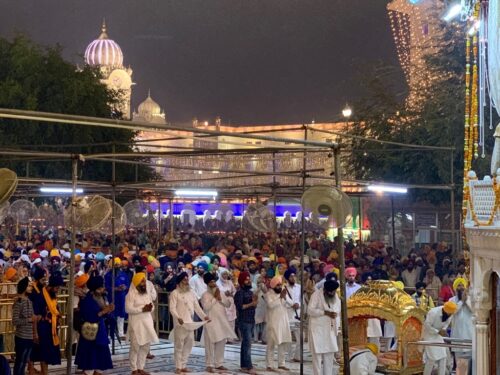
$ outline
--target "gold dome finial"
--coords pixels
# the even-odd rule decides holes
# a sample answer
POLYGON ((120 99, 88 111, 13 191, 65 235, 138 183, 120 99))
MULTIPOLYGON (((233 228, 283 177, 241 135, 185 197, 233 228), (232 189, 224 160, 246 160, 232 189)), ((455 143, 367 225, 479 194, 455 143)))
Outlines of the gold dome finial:
POLYGON ((150 91, 150 87, 148 90, 148 98, 151 98, 150 91))
POLYGON ((103 20, 101 30, 101 36, 100 34, 99 39, 108 39, 106 23, 105 18, 103 18, 103 20))

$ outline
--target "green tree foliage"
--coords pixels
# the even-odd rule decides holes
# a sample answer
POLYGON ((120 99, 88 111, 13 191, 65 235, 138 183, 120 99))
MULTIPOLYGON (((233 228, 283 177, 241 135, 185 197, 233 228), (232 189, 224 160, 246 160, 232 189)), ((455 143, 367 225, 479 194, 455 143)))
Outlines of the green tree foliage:
MULTIPOLYGON (((402 95, 397 90, 395 68, 378 65, 362 78, 367 94, 355 106, 356 121, 348 131, 351 135, 417 145, 453 147, 454 181, 457 201, 461 200, 463 176, 464 112, 465 90, 465 35, 463 31, 449 25, 441 25, 443 31, 436 43, 436 53, 425 57, 426 81, 419 82, 409 95, 402 95)), ((449 184, 451 180, 450 151, 432 151, 421 149, 409 149, 393 145, 368 142, 361 139, 352 139, 353 152, 347 154, 346 164, 354 178, 406 184, 433 184, 438 185, 449 184)), ((449 192, 445 191, 425 189, 413 189, 410 194, 414 200, 426 200, 434 203, 449 202, 449 192)), ((475 169, 480 170, 487 164, 487 160, 477 160, 475 169)))
MULTIPOLYGON (((100 82, 100 73, 98 69, 87 66, 81 69, 63 59, 60 47, 40 47, 22 35, 12 40, 0 39, 0 107, 108 118, 122 116, 116 109, 120 99, 120 92, 110 90, 100 82)), ((0 119, 0 144, 3 149, 16 149, 74 153, 112 152, 112 145, 96 145, 102 143, 116 142, 116 152, 132 152, 132 141, 136 133, 129 130, 74 125, 52 124, 40 122, 0 119), (86 145, 80 147, 71 145, 86 145)), ((29 161, 29 177, 57 178, 66 179, 71 178, 71 164, 69 158, 55 161, 29 161)), ((111 163, 92 161, 87 161, 81 166, 79 178, 89 180, 111 181, 111 163)), ((20 175, 26 175, 27 164, 25 160, 3 156, 0 159, 2 165, 14 169, 20 175)), ((117 164, 117 181, 130 181, 135 179, 135 169, 129 165, 117 164)), ((143 180, 153 178, 152 169, 140 167, 139 178, 143 180)))

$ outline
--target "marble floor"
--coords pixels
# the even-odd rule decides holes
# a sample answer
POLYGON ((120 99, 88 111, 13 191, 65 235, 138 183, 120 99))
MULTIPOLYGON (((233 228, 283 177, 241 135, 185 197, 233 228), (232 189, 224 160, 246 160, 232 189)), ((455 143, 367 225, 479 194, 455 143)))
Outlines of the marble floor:
MULTIPOLYGON (((147 361, 145 370, 155 375, 166 375, 173 374, 175 370, 173 354, 173 344, 164 340, 159 343, 152 345, 151 351, 155 358, 147 361)), ((260 375, 299 374, 299 363, 286 362, 291 371, 270 372, 266 371, 265 356, 266 346, 259 344, 254 344, 252 347, 252 361, 260 375)), ((113 361, 115 368, 104 373, 106 375, 130 374, 130 370, 128 362, 128 356, 129 348, 127 344, 116 345, 113 361)), ((239 370, 239 358, 240 348, 239 343, 232 345, 226 345, 225 354, 225 366, 229 370, 219 372, 219 374, 242 374, 239 370)), ((192 372, 190 374, 208 374, 205 370, 204 348, 196 346, 193 349, 188 366, 192 372)), ((310 354, 306 350, 304 358, 304 374, 308 375, 312 375, 312 364, 310 354)), ((66 365, 64 362, 61 366, 51 367, 49 373, 56 375, 62 375, 66 373, 66 365)), ((72 373, 75 373, 76 369, 75 367, 72 373)))

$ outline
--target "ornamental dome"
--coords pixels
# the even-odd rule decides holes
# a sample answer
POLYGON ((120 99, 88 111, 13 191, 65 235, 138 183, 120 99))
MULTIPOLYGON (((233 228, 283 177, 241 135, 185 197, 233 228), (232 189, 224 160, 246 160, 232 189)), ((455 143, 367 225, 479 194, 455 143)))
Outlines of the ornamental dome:
POLYGON ((151 98, 150 91, 148 91, 148 97, 138 106, 138 110, 134 117, 134 118, 150 122, 165 123, 165 113, 161 109, 160 105, 151 98))
POLYGON ((101 32, 99 38, 90 43, 86 49, 84 57, 86 63, 92 66, 116 67, 118 68, 123 66, 123 54, 119 45, 114 41, 108 38, 106 26, 105 22, 103 21, 101 32))

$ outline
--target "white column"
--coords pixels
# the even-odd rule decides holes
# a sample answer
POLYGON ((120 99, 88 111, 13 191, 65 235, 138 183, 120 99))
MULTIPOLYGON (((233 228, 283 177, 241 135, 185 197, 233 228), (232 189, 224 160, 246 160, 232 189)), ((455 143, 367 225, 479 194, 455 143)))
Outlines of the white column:
POLYGON ((474 370, 473 374, 478 375, 485 374, 489 374, 490 356, 495 354, 490 353, 490 328, 489 315, 490 311, 485 309, 476 311, 476 318, 474 319, 475 327, 475 334, 473 340, 473 349, 472 366, 474 370))

